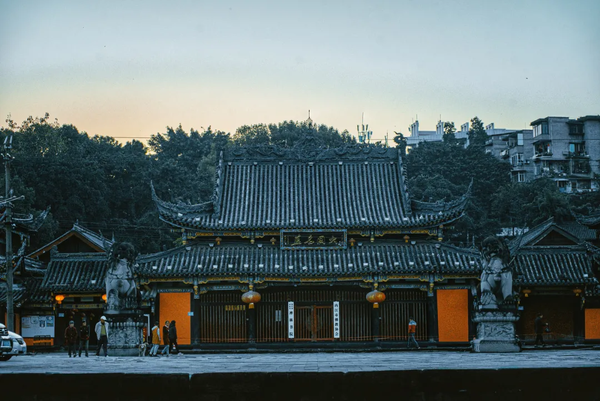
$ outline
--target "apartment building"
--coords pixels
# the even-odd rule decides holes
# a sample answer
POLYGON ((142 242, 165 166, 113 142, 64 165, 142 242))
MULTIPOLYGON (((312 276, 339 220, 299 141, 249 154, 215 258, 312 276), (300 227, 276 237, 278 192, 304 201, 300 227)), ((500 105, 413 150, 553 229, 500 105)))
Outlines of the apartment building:
POLYGON ((486 143, 486 153, 489 153, 499 159, 508 161, 512 165, 511 174, 511 178, 513 182, 522 182, 529 181, 535 178, 534 166, 532 160, 534 154, 533 141, 533 130, 516 130, 512 131, 506 130, 501 131, 490 135, 486 143))
POLYGON ((532 161, 534 178, 548 177, 554 180, 561 191, 568 193, 578 193, 588 191, 594 191, 599 189, 598 183, 600 178, 600 115, 592 116, 591 115, 573 119, 566 117, 550 117, 541 118, 531 122, 533 135, 532 140, 533 152, 532 161))

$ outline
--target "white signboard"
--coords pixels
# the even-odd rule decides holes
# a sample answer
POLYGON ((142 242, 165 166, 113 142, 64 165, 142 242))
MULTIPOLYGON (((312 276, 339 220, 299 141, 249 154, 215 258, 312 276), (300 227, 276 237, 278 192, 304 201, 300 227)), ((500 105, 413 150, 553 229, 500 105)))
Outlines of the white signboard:
POLYGON ((55 328, 55 320, 54 316, 39 316, 35 315, 33 316, 23 316, 21 319, 21 333, 22 337, 32 338, 32 337, 40 335, 49 335, 54 338, 55 328))
POLYGON ((289 303, 288 301, 288 338, 293 339, 294 339, 294 302, 290 301, 289 303))
POLYGON ((333 305, 333 324, 334 338, 340 339, 340 319, 339 306, 339 302, 334 300, 333 305))

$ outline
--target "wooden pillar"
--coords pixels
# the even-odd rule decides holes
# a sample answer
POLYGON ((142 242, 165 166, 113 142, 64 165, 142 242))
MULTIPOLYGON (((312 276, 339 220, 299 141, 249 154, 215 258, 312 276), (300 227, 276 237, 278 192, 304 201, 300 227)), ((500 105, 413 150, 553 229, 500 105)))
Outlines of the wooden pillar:
POLYGON ((380 330, 380 311, 379 307, 374 307, 373 306, 371 316, 372 314, 372 331, 373 341, 375 342, 379 342, 380 330))
POLYGON ((574 342, 576 344, 583 344, 585 339, 585 310, 582 306, 580 297, 577 297, 575 304, 573 328, 574 342))
POLYGON ((255 309, 256 305, 252 305, 255 307, 251 307, 249 304, 248 307, 247 312, 248 334, 248 342, 251 343, 255 343, 256 339, 256 313, 255 309))
POLYGON ((431 293, 428 293, 427 302, 427 326, 428 332, 429 342, 436 342, 438 338, 438 324, 437 302, 436 291, 432 291, 431 293))
POLYGON ((191 318, 191 341, 192 345, 200 345, 200 301, 199 297, 192 293, 191 309, 194 315, 191 318))

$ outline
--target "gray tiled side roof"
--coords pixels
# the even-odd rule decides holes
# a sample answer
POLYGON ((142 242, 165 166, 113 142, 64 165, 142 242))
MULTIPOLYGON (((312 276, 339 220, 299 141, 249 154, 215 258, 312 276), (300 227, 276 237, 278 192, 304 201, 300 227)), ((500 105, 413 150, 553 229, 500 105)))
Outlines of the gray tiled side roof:
POLYGON ((242 230, 294 228, 374 228, 432 227, 452 221, 462 216, 466 199, 453 203, 419 204, 416 213, 412 213, 403 174, 402 160, 397 149, 384 148, 374 149, 356 147, 352 148, 322 150, 314 156, 288 158, 290 150, 281 149, 281 155, 272 149, 268 152, 252 154, 242 150, 238 156, 234 150, 221 160, 218 167, 216 191, 212 202, 199 205, 177 205, 163 201, 153 192, 153 197, 159 210, 161 219, 176 226, 209 230, 242 230))
POLYGON ((224 245, 211 247, 204 245, 193 246, 187 251, 185 246, 168 251, 138 258, 138 275, 145 277, 186 277, 239 275, 250 274, 287 277, 302 276, 318 276, 339 277, 366 274, 418 274, 432 272, 466 274, 478 274, 480 270, 479 253, 442 244, 392 245, 393 244, 377 245, 369 244, 361 247, 357 246, 342 250, 282 250, 275 246, 236 246, 224 245))
POLYGON ((564 229, 578 238, 582 240, 592 240, 596 239, 596 231, 585 226, 576 221, 571 221, 565 222, 559 224, 560 227, 564 229))
POLYGON ((86 238, 86 239, 105 251, 108 251, 112 245, 115 242, 104 237, 100 234, 90 230, 82 226, 76 222, 71 230, 77 232, 86 238))
POLYGON ((59 254, 54 256, 48 266, 46 275, 42 284, 42 289, 52 291, 70 292, 91 291, 105 291, 105 286, 104 282, 108 266, 106 254, 102 253, 77 253, 75 254, 59 254))
POLYGON ((593 274, 591 261, 584 247, 566 247, 549 247, 545 248, 535 247, 522 248, 515 257, 513 278, 516 285, 567 285, 596 284, 598 283, 593 274))
POLYGON ((573 213, 573 214, 579 223, 586 226, 591 227, 600 227, 600 210, 596 210, 595 212, 587 216, 575 213, 573 213))

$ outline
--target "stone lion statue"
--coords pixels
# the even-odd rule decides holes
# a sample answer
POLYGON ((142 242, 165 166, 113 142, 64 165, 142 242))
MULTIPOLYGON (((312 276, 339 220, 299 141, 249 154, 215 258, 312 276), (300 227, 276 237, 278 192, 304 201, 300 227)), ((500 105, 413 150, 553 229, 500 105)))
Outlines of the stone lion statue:
POLYGON ((133 267, 135 260, 135 250, 132 244, 126 243, 114 243, 110 250, 108 257, 108 269, 106 277, 106 290, 107 298, 106 313, 118 313, 126 309, 135 309, 137 305, 137 289, 133 274, 133 267))
POLYGON ((503 304, 512 302, 513 298, 512 289, 512 273, 510 265, 510 252, 505 242, 494 236, 492 236, 485 239, 482 244, 482 254, 484 262, 483 271, 481 277, 481 305, 494 309, 503 304))

